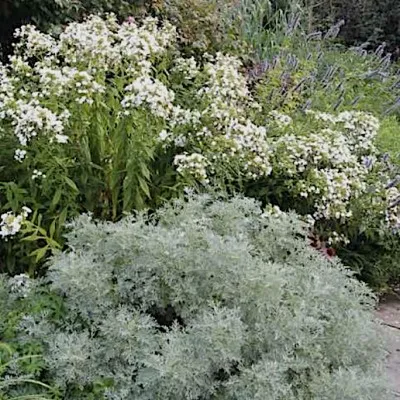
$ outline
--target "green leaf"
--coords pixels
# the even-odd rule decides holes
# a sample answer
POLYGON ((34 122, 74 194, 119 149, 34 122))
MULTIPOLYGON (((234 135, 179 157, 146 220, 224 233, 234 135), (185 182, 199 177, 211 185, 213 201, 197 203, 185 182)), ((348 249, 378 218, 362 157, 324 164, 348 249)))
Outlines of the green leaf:
POLYGON ((36 263, 40 261, 40 260, 44 258, 48 250, 48 246, 47 246, 40 248, 30 253, 30 256, 35 256, 35 261, 36 263))
POLYGON ((51 208, 53 208, 59 203, 62 193, 62 192, 61 188, 58 188, 54 195, 52 200, 51 203, 51 208))
POLYGON ((61 212, 59 217, 58 218, 58 223, 59 227, 62 227, 67 219, 68 212, 68 208, 64 208, 61 212))
POLYGON ((47 238, 47 242, 51 247, 55 249, 59 249, 61 248, 61 244, 59 243, 55 240, 51 238, 47 238))
POLYGON ((50 237, 53 238, 56 230, 56 220, 53 220, 53 221, 50 226, 49 231, 50 237))
POLYGON ((76 185, 69 177, 65 176, 64 175, 64 180, 67 185, 73 190, 76 192, 80 192, 79 191, 76 185))
POLYGON ((20 240, 25 241, 31 242, 36 241, 42 238, 39 236, 35 233, 36 234, 33 234, 29 236, 25 237, 20 240))
POLYGON ((145 194, 149 199, 150 197, 150 193, 148 185, 145 180, 140 177, 138 177, 138 179, 139 185, 141 189, 145 194))

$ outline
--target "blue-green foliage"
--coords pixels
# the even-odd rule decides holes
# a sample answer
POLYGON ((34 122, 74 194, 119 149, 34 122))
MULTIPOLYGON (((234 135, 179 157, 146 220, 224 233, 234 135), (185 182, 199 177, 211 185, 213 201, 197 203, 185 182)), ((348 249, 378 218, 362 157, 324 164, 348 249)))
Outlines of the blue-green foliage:
POLYGON ((383 355, 382 338, 372 317, 373 296, 365 286, 352 278, 338 260, 328 261, 306 243, 304 227, 294 214, 284 214, 278 217, 264 215, 255 201, 239 197, 226 201, 200 195, 165 207, 151 217, 142 214, 116 223, 95 222, 85 215, 74 222, 68 238, 69 250, 53 259, 47 277, 51 290, 65 298, 66 316, 56 318, 46 315, 25 317, 23 325, 28 339, 39 338, 43 341, 48 372, 51 381, 64 389, 64 399, 92 398, 152 400, 157 399, 265 399, 278 400, 321 399, 374 400, 388 398, 383 382, 380 367, 383 355))

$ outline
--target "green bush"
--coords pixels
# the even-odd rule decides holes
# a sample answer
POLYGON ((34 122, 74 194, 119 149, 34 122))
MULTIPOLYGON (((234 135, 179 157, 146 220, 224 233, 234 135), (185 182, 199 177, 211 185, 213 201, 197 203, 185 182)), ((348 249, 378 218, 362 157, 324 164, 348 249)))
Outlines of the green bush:
POLYGON ((305 227, 294 214, 271 216, 262 213, 259 205, 252 200, 239 197, 226 201, 198 195, 162 208, 151 217, 141 214, 112 223, 94 221, 88 216, 82 216, 72 224, 68 239, 69 250, 51 260, 47 279, 51 290, 63 298, 66 313, 60 318, 49 317, 45 308, 40 315, 25 317, 23 324, 28 340, 35 338, 43 342, 48 378, 64 390, 63 399, 92 398, 88 395, 96 387, 96 399, 275 399, 335 399, 374 400, 388 398, 380 365, 384 357, 381 334, 373 319, 374 297, 366 287, 354 279, 338 260, 327 260, 307 244, 305 227))
POLYGON ((399 107, 398 99, 400 94, 396 66, 391 63, 390 55, 382 56, 383 49, 373 52, 369 52, 361 47, 346 48, 338 44, 335 39, 342 28, 340 22, 326 31, 310 33, 304 28, 304 18, 301 13, 291 12, 277 16, 278 20, 272 30, 260 29, 256 16, 260 11, 255 5, 253 9, 249 10, 243 16, 255 22, 246 24, 241 35, 251 49, 252 60, 256 62, 249 68, 249 75, 254 80, 264 80, 268 85, 266 95, 273 108, 287 110, 311 108, 326 112, 331 112, 355 109, 370 112, 377 116, 398 115, 399 107))
POLYGON ((319 28, 333 23, 340 19, 344 19, 346 22, 339 36, 342 41, 348 45, 357 45, 368 42, 370 47, 377 48, 381 43, 385 42, 389 51, 397 51, 396 58, 399 56, 400 30, 399 26, 397 22, 400 16, 400 5, 398 1, 394 0, 341 0, 333 2, 324 1, 322 2, 315 2, 312 0, 306 0, 304 3, 310 13, 312 12, 310 24, 313 28, 319 28))
POLYGON ((179 39, 180 43, 186 50, 194 53, 208 51, 212 52, 220 49, 227 44, 227 36, 232 26, 228 27, 225 20, 225 15, 236 3, 232 0, 164 0, 160 11, 162 16, 167 19, 176 26, 179 33, 179 39))

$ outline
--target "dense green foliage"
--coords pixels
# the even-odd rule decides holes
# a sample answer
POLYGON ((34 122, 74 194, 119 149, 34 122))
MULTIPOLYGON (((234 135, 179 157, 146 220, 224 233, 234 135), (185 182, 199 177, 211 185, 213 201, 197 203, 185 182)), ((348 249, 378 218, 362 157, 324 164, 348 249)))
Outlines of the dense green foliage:
POLYGON ((288 29, 279 36, 282 46, 270 48, 273 61, 262 63, 258 69, 246 70, 238 57, 218 53, 214 56, 197 51, 196 57, 183 53, 174 26, 148 17, 139 24, 131 20, 119 24, 114 17, 103 18, 94 16, 81 23, 71 23, 58 35, 43 34, 31 26, 22 27, 16 34, 18 41, 9 64, 1 67, 0 134, 3 146, 0 150, 1 248, 3 252, 2 268, 14 273, 28 269, 31 274, 38 273, 35 263, 63 245, 62 236, 64 223, 81 212, 93 212, 95 217, 116 220, 133 209, 155 208, 168 198, 182 195, 184 186, 204 187, 214 185, 232 192, 240 191, 286 210, 293 209, 314 223, 314 231, 324 241, 340 249, 357 248, 357 257, 346 257, 347 262, 367 281, 378 288, 399 277, 399 268, 391 256, 397 252, 399 219, 398 184, 390 184, 397 171, 388 170, 378 147, 379 121, 374 115, 384 118, 388 110, 395 114, 398 89, 386 59, 349 52, 336 59, 338 51, 331 48, 328 41, 308 39, 298 46, 302 37, 301 31, 288 29), (372 246, 376 256, 372 265, 365 258, 372 246), (379 77, 371 79, 366 71, 377 67, 379 77), (22 236, 14 237, 21 230, 22 236))
POLYGON ((335 23, 339 20, 343 19, 345 24, 340 34, 340 39, 348 45, 357 45, 368 42, 371 49, 378 47, 381 43, 385 42, 389 51, 395 52, 396 59, 400 54, 400 26, 398 22, 400 17, 400 3, 396 0, 340 0, 333 1, 325 0, 321 1, 305 0, 305 4, 306 10, 309 10, 310 26, 313 28, 323 27, 335 23))
MULTIPOLYGON (((50 290, 62 297, 66 312, 57 317, 44 306, 40 314, 25 315, 22 330, 28 333, 23 342, 42 341, 47 383, 58 385, 64 399, 141 399, 209 399, 244 400, 261 398, 279 400, 331 399, 364 400, 389 399, 380 368, 383 355, 381 337, 372 318, 373 297, 367 288, 352 277, 337 260, 329 261, 307 244, 305 227, 294 214, 265 215, 253 200, 237 197, 227 201, 202 196, 176 202, 161 209, 151 217, 141 214, 113 223, 96 222, 84 215, 72 224, 68 239, 69 250, 51 260, 47 279, 50 290)), ((36 296, 34 287, 27 296, 36 296)))
POLYGON ((376 298, 356 277, 380 292, 400 280, 400 127, 399 123, 400 79, 391 55, 378 42, 384 37, 394 49, 398 32, 387 26, 389 1, 364 1, 220 0, 108 0, 19 0, 0 4, 1 41, 9 44, 13 28, 15 48, 3 46, 5 63, 0 65, 0 270, 14 277, 0 276, 0 399, 71 400, 189 399, 214 400, 372 400, 389 399, 382 373, 383 349, 382 335, 371 314, 376 298), (370 47, 343 47, 361 44, 367 37, 370 47))

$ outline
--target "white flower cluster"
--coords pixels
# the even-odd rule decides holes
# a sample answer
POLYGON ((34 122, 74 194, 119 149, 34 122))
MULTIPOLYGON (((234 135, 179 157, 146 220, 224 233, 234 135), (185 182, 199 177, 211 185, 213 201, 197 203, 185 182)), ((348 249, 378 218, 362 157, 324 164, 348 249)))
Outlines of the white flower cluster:
POLYGON ((330 237, 328 238, 327 243, 330 245, 341 243, 345 245, 349 244, 350 242, 350 241, 346 235, 338 233, 339 232, 333 231, 330 237))
MULTIPOLYGON (((269 161, 270 150, 266 135, 266 127, 255 125, 247 116, 247 111, 257 107, 250 93, 245 76, 240 71, 241 63, 237 58, 219 53, 214 57, 209 57, 202 71, 206 80, 204 84, 197 92, 197 97, 200 102, 198 110, 188 110, 175 106, 167 122, 167 128, 160 133, 160 139, 165 146, 189 147, 196 150, 196 155, 201 148, 202 155, 207 161, 209 175, 215 172, 218 165, 233 165, 243 171, 248 178, 254 179, 269 175, 271 171, 271 166, 269 161)), ((185 60, 179 59, 174 69, 179 71, 184 75, 190 73, 186 69, 186 65, 196 76, 200 70, 194 59, 185 60)), ((196 174, 202 176, 204 171, 196 171, 196 174)))
MULTIPOLYGON (((357 175, 357 169, 348 169, 344 171, 332 168, 330 169, 315 169, 316 181, 322 183, 318 186, 323 190, 318 189, 320 196, 317 196, 314 205, 316 209, 314 216, 317 219, 331 219, 344 220, 352 216, 352 212, 348 209, 349 203, 352 198, 356 198, 362 193, 361 189, 365 189, 365 185, 362 179, 362 175, 357 175)), ((304 190, 310 189, 310 186, 304 190)))
POLYGON ((274 110, 270 112, 269 115, 272 119, 278 126, 283 127, 290 125, 292 122, 292 118, 289 116, 285 114, 281 113, 276 110, 274 110))
POLYGON ((32 100, 28 102, 21 100, 16 100, 14 107, 9 106, 6 111, 7 117, 11 118, 11 123, 14 127, 16 136, 19 142, 22 146, 26 146, 32 138, 37 136, 40 132, 48 135, 53 139, 59 142, 64 142, 64 136, 62 134, 64 130, 64 125, 69 116, 68 113, 57 115, 47 108, 41 106, 37 100, 32 100))
POLYGON ((175 67, 171 70, 182 74, 183 78, 186 80, 191 80, 195 78, 200 74, 200 71, 194 57, 188 58, 187 59, 180 57, 179 57, 174 60, 175 67))
POLYGON ((15 215, 12 211, 2 214, 0 220, 0 238, 8 240, 8 237, 16 235, 20 230, 22 226, 23 222, 28 216, 32 211, 27 207, 23 207, 21 214, 15 215))
POLYGON ((11 123, 15 129, 15 134, 19 142, 22 146, 26 146, 31 139, 41 133, 49 135, 50 137, 58 142, 65 142, 63 133, 64 129, 64 125, 69 116, 68 113, 57 115, 47 108, 41 106, 37 100, 32 100, 28 102, 21 100, 17 100, 14 108, 10 107, 7 110, 7 116, 11 119, 11 123))
POLYGON ((342 112, 337 115, 315 112, 308 110, 307 113, 315 117, 315 119, 329 123, 331 126, 335 126, 335 129, 343 130, 346 134, 347 140, 352 147, 352 150, 357 154, 374 150, 374 140, 379 129, 379 120, 370 114, 358 111, 348 111, 342 112))
POLYGON ((296 132, 286 133, 275 141, 274 146, 275 160, 273 164, 273 170, 277 173, 287 177, 293 190, 293 194, 309 200, 313 204, 315 211, 313 217, 317 219, 334 219, 343 221, 351 217, 350 201, 357 198, 366 191, 367 187, 366 183, 369 167, 365 161, 365 154, 373 155, 375 150, 374 139, 379 128, 379 123, 377 119, 368 114, 357 112, 344 112, 337 115, 322 113, 315 113, 311 111, 310 113, 318 122, 318 130, 300 134, 296 132))
POLYGON ((268 204, 265 208, 263 214, 260 216, 263 218, 270 216, 278 218, 284 214, 284 213, 280 208, 280 207, 276 205, 268 204))
POLYGON ((201 125, 201 119, 202 115, 199 110, 192 110, 184 109, 179 105, 173 107, 169 122, 169 127, 174 128, 180 126, 188 125, 193 127, 197 127, 201 125))
POLYGON ((68 61, 69 65, 77 65, 81 63, 95 65, 96 67, 105 68, 111 63, 113 63, 120 58, 118 48, 114 46, 115 38, 115 34, 113 31, 117 26, 115 19, 111 17, 105 20, 97 16, 92 16, 82 23, 76 22, 69 24, 61 34, 55 52, 63 55, 68 61))
POLYGON ((385 221, 388 226, 397 232, 400 232, 400 190, 396 187, 391 187, 386 191, 388 208, 385 213, 385 221))
POLYGON ((177 167, 178 172, 184 175, 187 174, 193 177, 203 183, 207 183, 208 181, 206 169, 207 167, 207 160, 202 154, 194 153, 189 155, 185 154, 177 155, 174 160, 174 163, 177 167))
POLYGON ((240 71, 242 64, 238 58, 220 53, 213 57, 209 57, 209 61, 204 65, 204 72, 207 78, 206 83, 199 89, 198 94, 199 97, 209 103, 208 107, 204 112, 213 117, 222 126, 230 121, 231 118, 244 117, 246 109, 250 104, 255 105, 249 90, 246 77, 240 71))
POLYGON ((141 26, 139 26, 130 20, 121 25, 117 33, 118 45, 120 52, 125 59, 139 63, 152 57, 158 56, 166 52, 169 47, 175 43, 177 35, 175 27, 168 23, 165 23, 162 27, 158 27, 158 20, 154 18, 148 17, 143 22, 141 26))
POLYGON ((127 21, 120 26, 117 22, 115 17, 111 15, 105 20, 97 16, 92 16, 82 23, 71 23, 60 36, 59 41, 52 53, 60 53, 67 59, 69 64, 78 66, 83 63, 87 66, 104 69, 115 68, 126 63, 135 63, 142 66, 145 70, 149 70, 150 64, 142 61, 164 53, 168 47, 175 43, 176 37, 176 29, 167 22, 162 27, 158 27, 158 21, 150 17, 145 19, 140 27, 132 20, 127 21))
POLYGON ((198 114, 188 111, 179 113, 178 118, 172 118, 168 131, 164 130, 160 133, 159 138, 165 147, 172 145, 176 147, 189 147, 197 149, 202 149, 202 154, 208 161, 209 173, 215 172, 217 164, 224 165, 234 165, 240 168, 248 178, 253 179, 269 175, 271 171, 271 166, 270 159, 271 150, 267 140, 266 128, 256 125, 247 119, 240 120, 231 118, 224 127, 216 126, 212 123, 206 123, 210 115, 203 113, 205 122, 199 121, 198 114), (182 131, 178 128, 184 125, 190 125, 193 129, 182 131))
POLYGON ((40 77, 40 82, 42 89, 41 95, 38 97, 47 97, 54 96, 59 97, 63 95, 67 95, 69 99, 76 101, 80 104, 87 103, 91 105, 94 101, 93 100, 94 95, 105 92, 105 87, 97 82, 93 76, 87 71, 81 71, 74 67, 70 67, 66 66, 61 68, 48 67, 37 63, 35 69, 40 77))
POLYGON ((26 60, 32 57, 49 56, 56 53, 58 49, 56 40, 52 37, 37 30, 36 26, 30 25, 25 25, 21 27, 16 29, 14 36, 18 41, 15 46, 16 53, 22 55, 23 55, 23 60, 26 60))
POLYGON ((17 149, 15 150, 14 159, 20 162, 22 162, 25 158, 27 153, 26 150, 21 149, 17 149))
POLYGON ((107 101, 104 97, 110 90, 117 99, 117 103, 128 115, 131 107, 147 107, 157 116, 167 118, 173 107, 174 93, 158 80, 151 77, 154 71, 153 64, 158 57, 166 53, 176 43, 176 32, 174 27, 167 22, 162 25, 154 18, 146 18, 140 26, 131 19, 122 24, 118 23, 115 16, 111 15, 105 19, 98 16, 91 16, 83 22, 70 23, 58 37, 41 33, 33 26, 27 25, 17 29, 15 36, 17 40, 15 52, 7 66, 0 64, 0 120, 5 124, 9 124, 22 147, 15 150, 15 161, 23 162, 29 150, 28 146, 33 138, 47 136, 49 143, 68 143, 69 137, 65 131, 71 113, 84 104, 91 106, 95 103, 104 105, 107 101), (119 95, 125 89, 126 95, 122 101, 119 95))
POLYGON ((6 118, 6 111, 9 105, 14 99, 14 94, 13 96, 15 79, 11 78, 7 68, 2 64, 0 62, 0 120, 6 118))
POLYGON ((219 53, 214 57, 209 57, 210 61, 205 64, 204 68, 207 78, 207 83, 198 92, 199 96, 206 96, 211 99, 218 99, 227 101, 232 104, 236 104, 238 101, 245 100, 249 97, 250 94, 245 76, 239 71, 242 66, 240 60, 236 57, 219 53))
POLYGON ((266 128, 255 125, 249 120, 245 120, 242 124, 236 120, 232 120, 230 125, 225 128, 225 139, 232 141, 232 145, 228 152, 223 153, 242 161, 241 165, 248 177, 255 179, 264 176, 268 176, 271 172, 271 166, 269 158, 271 153, 271 150, 267 141, 266 128))
POLYGON ((140 107, 144 105, 148 106, 151 111, 155 116, 160 117, 167 118, 173 109, 174 93, 170 90, 158 80, 146 76, 138 78, 131 84, 126 87, 125 90, 128 94, 124 98, 121 103, 126 110, 125 112, 129 115, 129 109, 140 107))
POLYGON ((35 169, 34 168, 32 175, 32 180, 41 179, 45 179, 46 177, 46 176, 42 171, 35 169))

